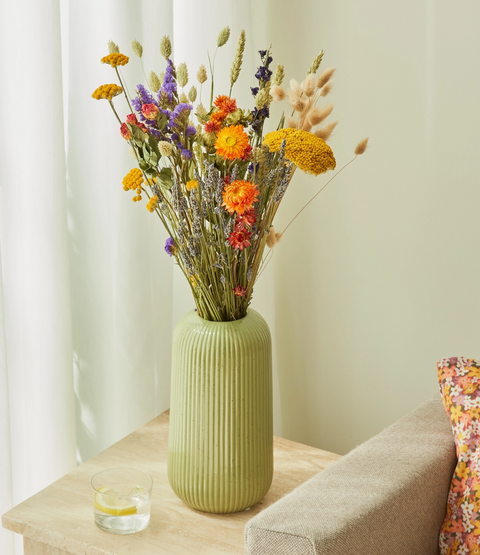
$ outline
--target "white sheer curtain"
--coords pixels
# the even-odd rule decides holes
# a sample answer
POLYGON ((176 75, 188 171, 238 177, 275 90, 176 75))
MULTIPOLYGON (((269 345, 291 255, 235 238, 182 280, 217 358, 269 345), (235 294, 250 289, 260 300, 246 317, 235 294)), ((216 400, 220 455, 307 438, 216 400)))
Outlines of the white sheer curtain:
MULTIPOLYGON (((0 7, 0 68, 2 97, 0 113, 5 132, 1 133, 0 200, 1 278, 0 305, 0 514, 38 491, 85 460, 169 407, 169 362, 172 325, 172 265, 160 258, 164 239, 160 227, 142 206, 134 205, 121 187, 122 176, 134 165, 118 136, 118 127, 107 103, 94 101, 90 95, 99 84, 116 82, 110 68, 99 63, 111 38, 128 51, 133 37, 145 43, 145 65, 161 71, 158 41, 163 34, 172 34, 171 2, 72 2, 21 0, 12 4, 2 0, 0 7)), ((23 553, 20 538, 0 529, 0 554, 10 555, 23 553)), ((126 80, 132 85, 144 80, 138 63, 125 69, 126 80)))

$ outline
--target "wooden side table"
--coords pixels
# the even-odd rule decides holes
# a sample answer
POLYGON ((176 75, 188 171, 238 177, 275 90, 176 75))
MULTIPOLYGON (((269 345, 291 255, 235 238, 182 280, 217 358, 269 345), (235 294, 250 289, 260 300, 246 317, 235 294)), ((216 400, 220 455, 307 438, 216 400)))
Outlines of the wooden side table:
POLYGON ((81 465, 54 483, 3 515, 2 524, 7 529, 23 535, 25 555, 225 555, 244 554, 244 526, 249 519, 338 459, 339 455, 279 438, 274 438, 275 471, 271 489, 263 500, 249 510, 229 515, 212 515, 192 510, 175 496, 167 481, 167 447, 169 416, 167 411, 101 453, 81 465), (94 524, 90 484, 91 477, 99 471, 114 467, 133 467, 148 472, 153 478, 151 519, 148 527, 140 533, 124 536, 114 535, 100 531, 94 524))

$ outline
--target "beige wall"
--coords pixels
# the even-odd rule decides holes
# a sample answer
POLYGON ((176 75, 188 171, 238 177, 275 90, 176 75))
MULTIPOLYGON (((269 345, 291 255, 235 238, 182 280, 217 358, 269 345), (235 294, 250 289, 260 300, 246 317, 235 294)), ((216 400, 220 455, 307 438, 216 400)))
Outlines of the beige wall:
MULTIPOLYGON (((346 0, 339 2, 297 2, 282 6, 282 13, 271 20, 272 42, 286 64, 287 74, 300 77, 319 47, 325 50, 324 67, 338 67, 332 98, 340 124, 331 143, 340 166, 349 160, 357 140, 367 135, 371 139, 369 150, 337 178, 296 221, 279 244, 274 260, 276 341, 278 362, 280 423, 285 437, 344 454, 436 393, 436 361, 441 357, 458 355, 480 358, 480 232, 479 228, 480 188, 479 163, 480 141, 480 35, 478 31, 480 5, 473 0, 457 3, 440 0, 389 2, 346 0)), ((327 179, 297 174, 277 219, 280 230, 327 179)))

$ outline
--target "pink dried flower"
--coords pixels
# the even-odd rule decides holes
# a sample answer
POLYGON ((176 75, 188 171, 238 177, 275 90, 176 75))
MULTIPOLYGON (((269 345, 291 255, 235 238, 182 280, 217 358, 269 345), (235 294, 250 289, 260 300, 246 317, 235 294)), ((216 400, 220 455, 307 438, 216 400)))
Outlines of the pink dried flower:
POLYGON ((155 120, 159 112, 159 109, 152 103, 150 104, 144 104, 142 107, 142 114, 149 120, 155 120))
POLYGON ((130 129, 128 127, 126 123, 122 123, 120 128, 120 132, 122 136, 125 140, 129 140, 132 139, 132 133, 130 129))
POLYGON ((126 122, 130 124, 134 124, 137 125, 138 123, 138 122, 137 118, 135 114, 131 113, 126 118, 126 122))
POLYGON ((246 295, 246 291, 245 287, 241 286, 242 285, 237 285, 233 290, 235 295, 240 297, 244 297, 246 295))

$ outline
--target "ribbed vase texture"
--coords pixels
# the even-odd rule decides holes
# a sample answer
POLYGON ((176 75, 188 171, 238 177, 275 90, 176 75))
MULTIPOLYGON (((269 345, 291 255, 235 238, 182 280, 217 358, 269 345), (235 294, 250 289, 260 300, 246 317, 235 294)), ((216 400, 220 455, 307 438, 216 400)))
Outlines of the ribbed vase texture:
POLYGON ((170 484, 178 497, 193 508, 209 513, 230 513, 240 511, 252 506, 263 498, 269 489, 273 474, 273 430, 272 397, 271 340, 269 329, 265 321, 256 311, 249 309, 246 318, 231 322, 212 322, 204 320, 193 311, 186 314, 179 322, 175 330, 173 342, 172 379, 169 437, 168 474, 170 484))

